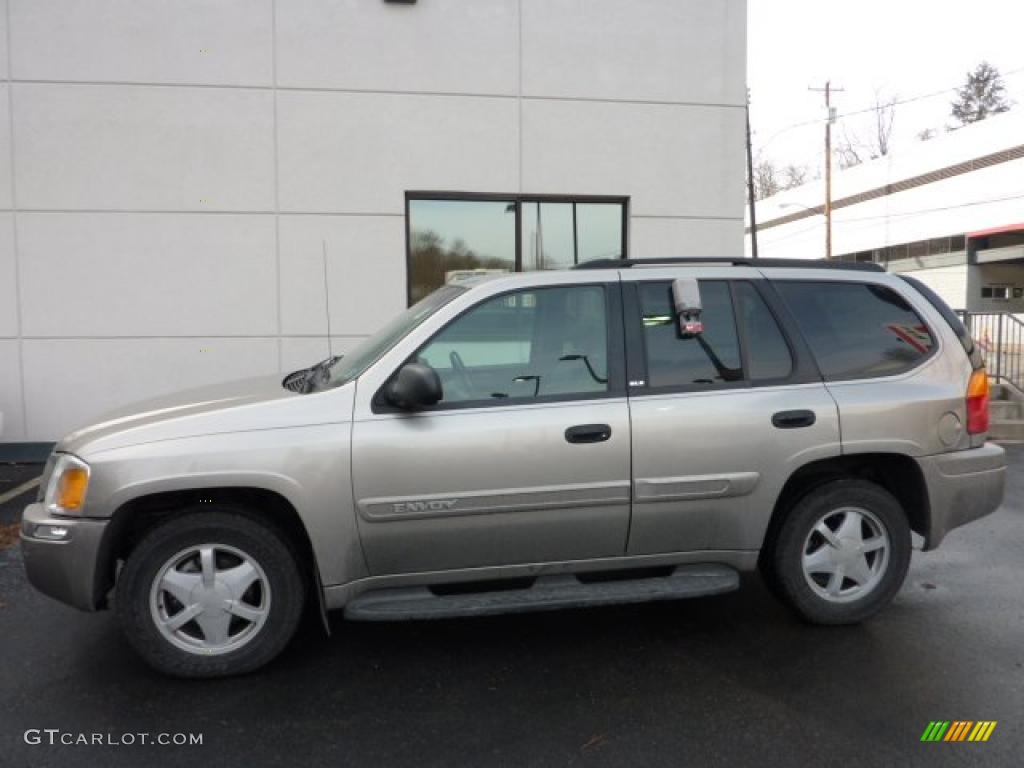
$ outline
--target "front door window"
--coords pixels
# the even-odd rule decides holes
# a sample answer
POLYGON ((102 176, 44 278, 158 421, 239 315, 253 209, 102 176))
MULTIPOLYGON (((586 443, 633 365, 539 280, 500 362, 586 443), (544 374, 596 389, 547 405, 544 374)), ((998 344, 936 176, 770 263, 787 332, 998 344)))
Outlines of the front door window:
POLYGON ((533 289, 506 294, 486 300, 452 322, 421 349, 417 357, 435 369, 441 378, 444 396, 441 404, 522 402, 553 396, 594 396, 608 391, 608 325, 605 290, 601 284, 533 289))

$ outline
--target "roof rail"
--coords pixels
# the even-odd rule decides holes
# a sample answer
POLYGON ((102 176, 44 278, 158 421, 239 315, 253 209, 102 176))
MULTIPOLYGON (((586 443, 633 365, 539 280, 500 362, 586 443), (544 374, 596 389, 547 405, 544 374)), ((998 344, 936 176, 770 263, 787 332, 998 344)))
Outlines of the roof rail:
POLYGON ((773 268, 829 269, 875 272, 884 272, 885 268, 875 262, 855 262, 774 258, 744 258, 714 257, 708 258, 694 257, 690 258, 603 259, 598 259, 582 262, 576 265, 573 269, 622 269, 637 266, 693 266, 705 264, 773 268))

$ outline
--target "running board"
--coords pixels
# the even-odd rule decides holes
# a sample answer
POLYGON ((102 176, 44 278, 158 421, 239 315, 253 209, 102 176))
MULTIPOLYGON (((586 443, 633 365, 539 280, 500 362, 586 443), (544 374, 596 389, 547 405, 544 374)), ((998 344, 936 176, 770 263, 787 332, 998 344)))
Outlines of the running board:
POLYGON ((678 566, 670 575, 654 577, 582 582, 572 574, 541 576, 528 588, 439 595, 427 587, 406 587, 382 589, 363 593, 345 607, 345 617, 352 620, 371 621, 414 620, 457 617, 472 617, 524 612, 667 600, 718 594, 735 590, 739 585, 739 573, 728 566, 714 564, 678 566))

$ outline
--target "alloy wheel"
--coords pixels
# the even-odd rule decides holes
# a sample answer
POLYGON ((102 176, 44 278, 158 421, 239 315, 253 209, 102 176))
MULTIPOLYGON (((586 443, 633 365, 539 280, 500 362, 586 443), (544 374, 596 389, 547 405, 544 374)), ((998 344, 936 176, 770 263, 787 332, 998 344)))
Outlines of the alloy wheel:
POLYGON ((266 621, 270 610, 271 593, 268 579, 258 562, 240 549, 220 544, 209 543, 189 547, 170 557, 155 575, 150 595, 150 611, 154 622, 161 635, 178 648, 194 654, 223 654, 237 650, 255 638, 266 621))
POLYGON ((825 600, 834 603, 845 603, 861 599, 873 591, 884 577, 889 560, 891 545, 889 534, 879 518, 869 510, 857 507, 843 507, 828 512, 819 519, 805 539, 801 560, 804 577, 814 593, 825 600))

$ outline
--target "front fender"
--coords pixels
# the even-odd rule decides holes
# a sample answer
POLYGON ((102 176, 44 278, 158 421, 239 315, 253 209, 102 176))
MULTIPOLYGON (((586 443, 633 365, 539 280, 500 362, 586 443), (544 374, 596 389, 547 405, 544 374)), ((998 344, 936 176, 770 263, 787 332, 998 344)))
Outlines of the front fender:
POLYGON ((108 519, 126 508, 129 503, 154 494, 207 489, 258 489, 278 494, 295 509, 309 539, 317 564, 318 577, 325 587, 368 575, 354 519, 350 466, 351 423, 336 423, 320 425, 213 435, 155 442, 99 452, 86 457, 92 469, 92 480, 86 501, 85 516, 108 519))

